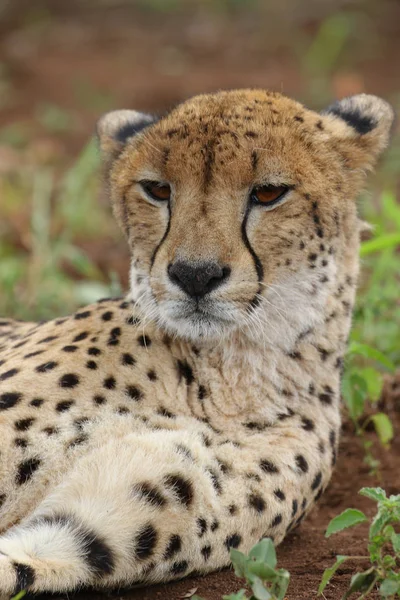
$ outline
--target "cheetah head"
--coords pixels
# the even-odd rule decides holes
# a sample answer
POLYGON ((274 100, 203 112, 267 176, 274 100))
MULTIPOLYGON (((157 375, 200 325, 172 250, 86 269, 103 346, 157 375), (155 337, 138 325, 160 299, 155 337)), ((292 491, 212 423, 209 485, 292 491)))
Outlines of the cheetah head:
POLYGON ((241 90, 198 96, 183 103, 161 118, 128 110, 110 112, 99 120, 98 133, 104 160, 106 181, 116 217, 128 240, 132 256, 131 285, 133 296, 145 314, 170 333, 192 340, 214 340, 238 331, 269 344, 291 342, 291 338, 323 318, 323 308, 332 293, 343 270, 356 276, 360 223, 357 217, 355 200, 363 185, 364 177, 388 142, 393 116, 392 108, 380 98, 363 94, 338 101, 320 115, 279 94, 255 90, 241 90))

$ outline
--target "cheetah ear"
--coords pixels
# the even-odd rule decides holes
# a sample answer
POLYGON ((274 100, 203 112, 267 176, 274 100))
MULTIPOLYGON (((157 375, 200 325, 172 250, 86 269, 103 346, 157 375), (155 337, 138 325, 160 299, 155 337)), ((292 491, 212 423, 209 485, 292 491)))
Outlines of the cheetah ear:
POLYGON ((96 130, 101 150, 106 159, 113 158, 119 154, 127 142, 133 137, 149 126, 156 122, 158 119, 152 115, 131 110, 118 110, 107 113, 100 118, 97 124, 96 130))
POLYGON ((371 168, 389 142, 395 116, 392 107, 384 100, 373 95, 361 94, 348 97, 334 103, 322 112, 326 128, 336 140, 341 140, 344 144, 344 151, 346 155, 346 161, 351 168, 371 168))

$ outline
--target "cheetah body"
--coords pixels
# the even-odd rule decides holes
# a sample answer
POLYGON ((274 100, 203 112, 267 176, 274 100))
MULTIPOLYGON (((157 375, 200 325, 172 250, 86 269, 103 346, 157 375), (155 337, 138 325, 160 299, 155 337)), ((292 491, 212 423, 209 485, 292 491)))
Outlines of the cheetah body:
POLYGON ((321 116, 280 95, 257 91, 240 91, 193 98, 156 123, 149 116, 127 111, 107 115, 98 124, 106 179, 117 218, 128 239, 132 254, 131 291, 126 300, 104 300, 82 309, 74 315, 41 324, 0 321, 0 593, 9 594, 16 590, 51 591, 73 590, 83 585, 105 587, 171 580, 194 572, 205 572, 229 565, 229 548, 249 549, 262 536, 272 537, 277 544, 300 523, 327 486, 336 457, 340 423, 339 386, 358 273, 358 247, 361 226, 353 199, 361 188, 365 173, 386 144, 393 114, 387 104, 371 95, 346 99, 321 116), (230 264, 229 280, 195 305, 166 279, 167 266, 175 260, 200 259, 230 264), (243 198, 252 181, 277 185, 283 178, 293 198, 271 211, 247 209, 243 198), (173 196, 167 206, 144 197, 132 181, 156 179, 172 182, 173 196))

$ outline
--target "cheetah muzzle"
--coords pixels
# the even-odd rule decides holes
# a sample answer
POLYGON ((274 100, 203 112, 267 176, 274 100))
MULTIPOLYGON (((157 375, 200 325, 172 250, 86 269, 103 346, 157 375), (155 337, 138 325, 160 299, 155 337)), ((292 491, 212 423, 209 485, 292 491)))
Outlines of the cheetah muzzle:
POLYGON ((11 594, 20 590, 62 592, 85 586, 106 587, 166 581, 197 572, 208 572, 228 565, 230 548, 246 550, 266 535, 278 543, 301 522, 326 489, 336 460, 340 422, 340 379, 358 275, 358 253, 361 224, 354 204, 366 177, 387 144, 394 115, 389 105, 375 96, 361 95, 341 100, 320 114, 278 94, 251 89, 198 96, 180 105, 161 119, 132 111, 107 113, 97 124, 104 176, 115 215, 127 239, 132 257, 130 293, 126 299, 103 300, 78 311, 75 315, 37 324, 0 319, 0 594, 11 594))

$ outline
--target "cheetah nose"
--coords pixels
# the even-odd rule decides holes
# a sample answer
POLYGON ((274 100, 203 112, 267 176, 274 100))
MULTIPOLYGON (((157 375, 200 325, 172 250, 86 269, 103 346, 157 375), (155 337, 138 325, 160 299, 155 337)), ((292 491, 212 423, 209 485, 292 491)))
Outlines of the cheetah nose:
POLYGON ((231 270, 229 267, 220 265, 214 262, 193 263, 182 261, 177 261, 168 265, 168 273, 170 280, 190 296, 197 299, 202 297, 214 290, 229 278, 231 270))

